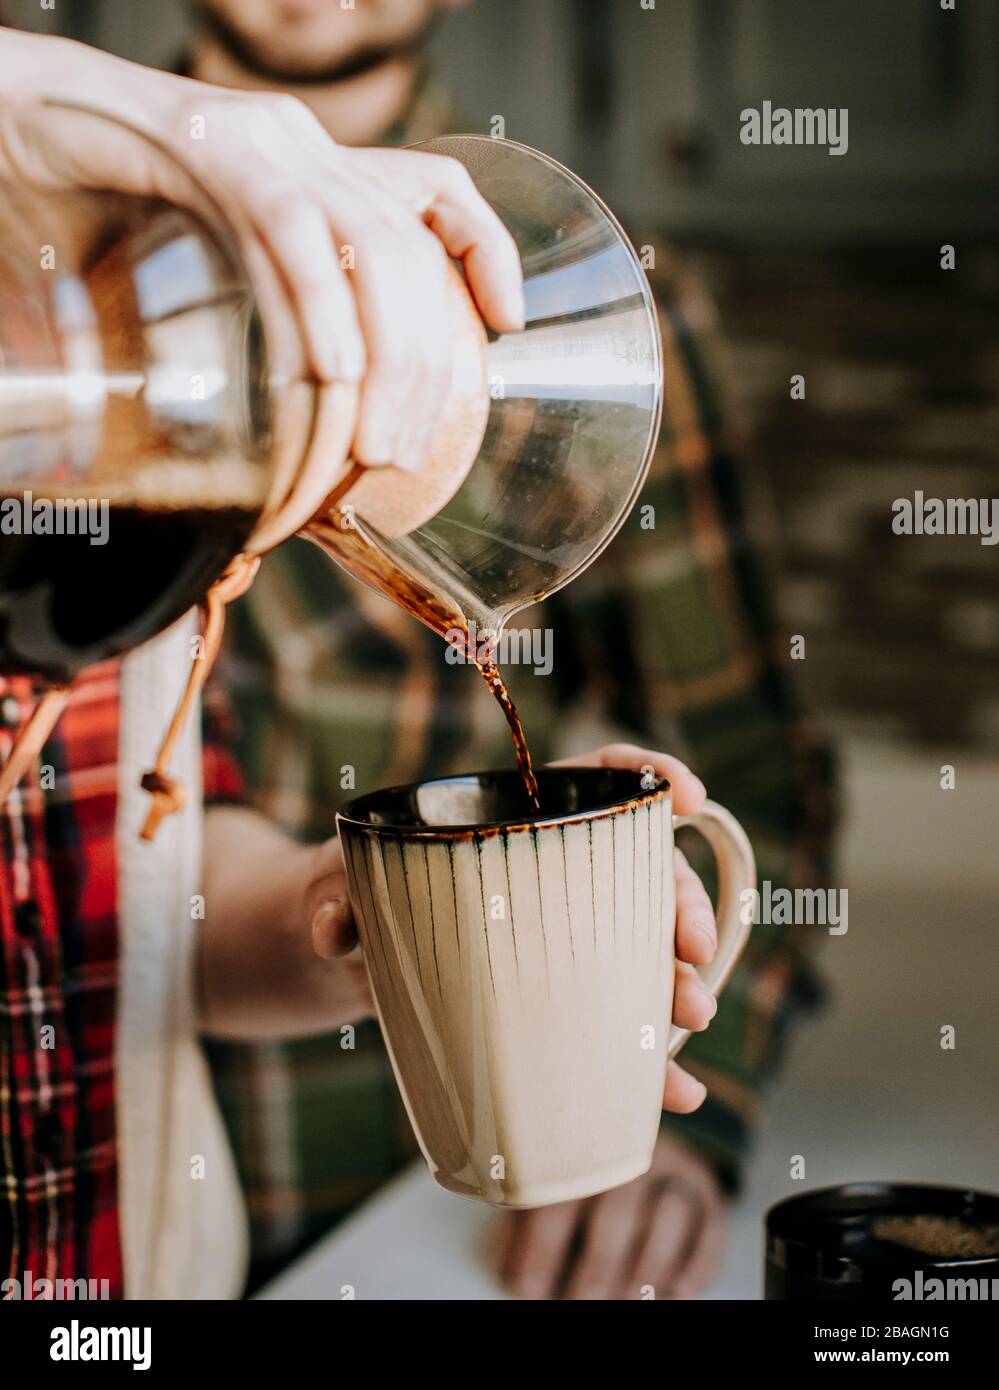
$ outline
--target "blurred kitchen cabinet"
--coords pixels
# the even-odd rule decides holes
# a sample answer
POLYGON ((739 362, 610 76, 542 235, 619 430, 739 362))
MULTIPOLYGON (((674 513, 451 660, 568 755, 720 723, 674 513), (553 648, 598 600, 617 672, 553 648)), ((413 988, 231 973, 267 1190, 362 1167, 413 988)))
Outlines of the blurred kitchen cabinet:
POLYGON ((187 29, 190 8, 182 0, 108 0, 49 0, 46 8, 37 0, 3 0, 2 8, 16 26, 40 32, 52 32, 95 45, 132 60, 154 65, 166 65, 179 56, 187 29))
POLYGON ((868 240, 939 232, 944 240, 995 233, 999 220, 999 10, 993 0, 955 0, 956 10, 942 10, 938 0, 658 0, 653 11, 636 2, 615 6, 612 55, 616 106, 610 128, 610 198, 625 196, 638 214, 659 220, 671 230, 743 240, 817 239, 868 240), (842 157, 816 146, 747 146, 740 143, 740 112, 768 101, 786 107, 849 109, 849 149, 842 157))

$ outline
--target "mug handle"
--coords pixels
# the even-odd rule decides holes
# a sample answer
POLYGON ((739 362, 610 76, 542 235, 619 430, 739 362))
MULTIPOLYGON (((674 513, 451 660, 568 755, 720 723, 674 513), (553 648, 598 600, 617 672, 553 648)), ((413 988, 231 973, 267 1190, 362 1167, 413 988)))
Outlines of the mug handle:
MULTIPOLYGON (((742 893, 756 889, 756 869, 754 856, 748 837, 740 824, 726 809, 708 800, 697 814, 683 816, 673 815, 674 831, 686 826, 696 829, 707 841, 716 859, 719 878, 719 899, 716 913, 718 945, 714 959, 708 964, 697 969, 706 987, 717 997, 730 975, 748 940, 753 918, 744 921, 742 893)), ((690 1031, 675 1027, 671 1028, 666 1057, 672 1059, 690 1037, 690 1031)))

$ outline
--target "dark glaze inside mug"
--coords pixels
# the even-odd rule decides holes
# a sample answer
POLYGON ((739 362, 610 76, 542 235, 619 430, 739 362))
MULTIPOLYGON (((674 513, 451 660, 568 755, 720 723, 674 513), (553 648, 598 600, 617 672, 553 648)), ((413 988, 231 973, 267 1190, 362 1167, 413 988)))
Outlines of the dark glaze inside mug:
POLYGON ((366 826, 413 831, 493 829, 518 824, 542 825, 568 818, 587 816, 642 803, 668 790, 669 783, 660 778, 650 787, 647 774, 624 768, 540 768, 537 773, 542 814, 532 813, 520 773, 514 770, 477 773, 437 779, 376 791, 352 800, 340 813, 340 819, 366 826))

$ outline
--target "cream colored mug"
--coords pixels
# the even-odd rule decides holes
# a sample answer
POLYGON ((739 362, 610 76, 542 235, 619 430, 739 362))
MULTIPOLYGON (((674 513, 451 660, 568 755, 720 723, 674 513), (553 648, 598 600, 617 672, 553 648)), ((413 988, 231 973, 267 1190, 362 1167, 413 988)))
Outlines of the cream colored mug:
POLYGON ((688 824, 704 834, 719 868, 718 948, 714 961, 699 973, 717 995, 744 946, 750 929, 740 910, 742 892, 755 888, 755 861, 744 830, 726 810, 710 802, 694 816, 673 816, 669 783, 644 786, 642 773, 620 769, 556 767, 539 771, 542 816, 525 816, 523 784, 515 771, 444 778, 376 792, 356 799, 337 817, 353 908, 384 1036, 399 1087, 431 1173, 448 1190, 502 1207, 530 1208, 590 1195, 623 1184, 649 1170, 659 1127, 666 1068, 689 1034, 671 1026, 675 925, 674 830, 688 824))

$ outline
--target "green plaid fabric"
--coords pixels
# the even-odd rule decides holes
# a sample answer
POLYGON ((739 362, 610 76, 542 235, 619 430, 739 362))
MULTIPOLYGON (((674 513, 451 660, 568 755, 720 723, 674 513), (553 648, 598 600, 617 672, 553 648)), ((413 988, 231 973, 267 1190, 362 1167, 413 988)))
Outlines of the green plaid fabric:
MULTIPOLYGON (((604 556, 568 588, 516 621, 552 630, 554 668, 548 676, 514 665, 505 674, 539 762, 621 737, 679 755, 743 822, 756 848, 761 878, 785 887, 825 883, 831 816, 829 759, 801 715, 786 662, 788 644, 778 631, 754 502, 757 481, 735 448, 720 387, 725 374, 710 305, 659 247, 652 276, 661 306, 665 353, 666 404, 661 439, 640 505, 655 507, 655 529, 642 529, 639 507, 604 556)), ((447 664, 441 639, 331 564, 317 548, 296 539, 266 558, 252 591, 231 609, 224 672, 240 720, 240 756, 256 805, 298 837, 327 837, 338 808, 356 792, 409 780, 512 763, 509 733, 475 669, 447 664)), ((359 1029, 356 1050, 343 1052, 338 1035, 278 1046, 211 1045, 208 1052, 248 1198, 254 1240, 255 1280, 267 1276, 321 1233, 416 1152, 375 1024, 359 1029)), ((729 1182, 735 1181, 762 1083, 777 1058, 783 1025, 794 1005, 815 996, 805 959, 820 930, 760 926, 726 990, 711 1030, 690 1040, 682 1060, 709 1085, 709 1100, 696 1117, 664 1117, 665 1124, 708 1153, 729 1182)), ((424 108, 409 133, 418 139, 433 132, 424 108)))

